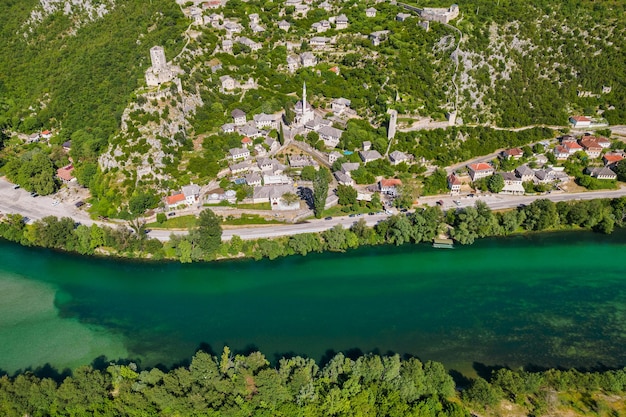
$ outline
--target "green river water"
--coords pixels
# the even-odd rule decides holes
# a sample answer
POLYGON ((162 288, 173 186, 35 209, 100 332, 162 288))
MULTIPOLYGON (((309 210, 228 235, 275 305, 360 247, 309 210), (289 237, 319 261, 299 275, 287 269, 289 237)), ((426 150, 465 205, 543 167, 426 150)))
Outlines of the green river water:
POLYGON ((84 258, 0 242, 0 371, 11 373, 48 364, 60 370, 90 363, 102 355, 108 359, 129 358, 146 367, 162 364, 168 366, 190 358, 199 347, 219 352, 226 343, 235 351, 261 350, 271 361, 289 354, 307 355, 319 361, 338 351, 412 354, 424 360, 435 360, 469 375, 478 364, 518 366, 527 365, 577 367, 626 366, 626 278, 625 267, 626 232, 619 231, 610 236, 588 233, 565 233, 482 240, 470 246, 446 250, 426 246, 374 247, 338 254, 313 254, 268 261, 233 261, 207 264, 137 263, 108 259, 84 258))

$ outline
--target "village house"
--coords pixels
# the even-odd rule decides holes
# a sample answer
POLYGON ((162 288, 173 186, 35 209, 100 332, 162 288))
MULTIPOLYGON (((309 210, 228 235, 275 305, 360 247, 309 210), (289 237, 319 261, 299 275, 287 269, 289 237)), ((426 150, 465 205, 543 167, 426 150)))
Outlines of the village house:
POLYGON ((249 161, 243 161, 245 162, 240 162, 236 164, 231 165, 227 168, 229 169, 231 174, 240 174, 243 172, 248 172, 252 166, 249 161))
POLYGON ((258 144, 254 145, 254 151, 256 156, 259 157, 263 157, 267 155, 267 151, 263 145, 261 144, 258 144))
POLYGON ((294 181, 287 175, 275 174, 268 173, 263 175, 263 181, 264 185, 273 185, 290 184, 294 181))
POLYGON ((362 144, 362 149, 363 151, 367 151, 371 150, 372 145, 370 141, 364 141, 362 144))
POLYGON ((348 174, 352 171, 357 170, 360 166, 360 164, 358 163, 346 162, 341 165, 341 172, 345 173, 343 174, 348 174))
POLYGON ((51 139, 53 135, 51 131, 47 130, 43 130, 41 133, 41 138, 47 140, 51 139))
POLYGON ((382 158, 382 156, 378 151, 374 150, 369 150, 367 151, 360 151, 359 154, 360 157, 365 164, 382 158))
POLYGON ((595 178, 603 180, 615 180, 617 177, 616 173, 609 168, 605 166, 600 168, 586 168, 585 173, 595 178))
POLYGON ((245 176, 246 184, 250 186, 258 186, 262 185, 262 178, 260 174, 255 172, 249 174, 245 176))
POLYGON ((348 19, 346 15, 344 14, 340 14, 342 15, 337 16, 335 20, 335 25, 337 30, 347 29, 348 25, 348 19))
POLYGON ((365 14, 366 12, 366 17, 376 17, 377 10, 375 8, 371 7, 367 9, 366 8, 365 14))
POLYGON ((200 187, 197 185, 192 183, 189 185, 182 187, 181 192, 167 197, 165 202, 169 209, 171 209, 183 205, 188 205, 190 206, 194 204, 199 200, 200 192, 200 187))
POLYGON ((595 141, 598 145, 604 149, 610 148, 611 144, 610 140, 604 137, 598 137, 590 135, 585 135, 580 139, 583 140, 591 140, 595 141))
POLYGON ((253 143, 252 139, 251 138, 246 136, 247 137, 242 138, 241 141, 242 147, 248 147, 252 145, 253 143))
POLYGON ((258 43, 246 37, 239 37, 235 40, 240 44, 246 46, 253 52, 257 51, 262 48, 262 43, 258 43))
POLYGON ((536 184, 545 184, 557 182, 565 182, 569 180, 568 175, 561 169, 556 169, 553 167, 545 169, 537 170, 535 172, 535 177, 532 181, 536 184))
POLYGON ((243 111, 239 109, 234 109, 231 113, 235 126, 241 126, 245 124, 246 124, 246 113, 243 111))
POLYGON ((603 149, 598 142, 595 137, 591 136, 583 136, 579 143, 590 158, 594 159, 599 157, 603 149))
POLYGON ((280 143, 276 140, 272 138, 269 137, 265 139, 264 144, 268 146, 270 152, 276 151, 280 146, 280 143))
POLYGON ((399 179, 383 179, 379 181, 379 190, 381 193, 389 195, 395 197, 398 193, 398 188, 402 185, 402 181, 399 179))
POLYGON ((450 193, 453 194, 459 194, 461 190, 462 183, 458 176, 455 173, 451 174, 447 177, 448 188, 450 189, 450 193))
POLYGON ((257 129, 262 129, 266 128, 273 129, 277 130, 279 127, 280 115, 274 115, 262 113, 254 116, 253 117, 257 129))
POLYGON ((493 175, 494 171, 493 166, 487 163, 482 162, 478 163, 470 164, 467 167, 472 181, 475 181, 479 179, 493 175))
POLYGON ((290 73, 294 73, 300 66, 300 60, 298 56, 294 55, 291 55, 287 56, 287 66, 288 70, 290 73))
POLYGON ((234 133, 235 131, 235 127, 234 123, 226 123, 221 126, 222 131, 225 133, 234 133))
POLYGON ((340 185, 350 186, 354 186, 354 181, 351 176, 342 172, 338 171, 334 173, 334 175, 337 181, 340 185))
POLYGON ((389 30, 384 30, 380 31, 372 32, 369 36, 372 42, 373 46, 379 46, 382 41, 386 39, 389 33, 389 30))
POLYGON ((514 173, 510 172, 503 172, 499 173, 502 177, 504 181, 504 186, 500 193, 502 194, 517 195, 524 195, 525 191, 522 179, 514 173))
POLYGON ((307 14, 310 9, 309 6, 302 4, 298 4, 295 6, 295 10, 294 17, 306 17, 307 14))
POLYGON ((202 3, 202 8, 206 10, 210 9, 214 9, 219 8, 223 6, 222 0, 208 0, 202 3))
POLYGON ((411 14, 405 13, 398 13, 396 16, 396 20, 400 22, 403 22, 409 18, 413 17, 412 16, 411 14))
POLYGON ((26 141, 26 143, 35 143, 39 142, 41 136, 40 133, 34 133, 30 135, 29 135, 26 141))
POLYGON ((289 155, 289 166, 292 168, 299 169, 303 168, 307 166, 312 166, 316 168, 319 166, 310 156, 300 155, 289 155))
POLYGON ((409 155, 406 154, 400 151, 397 150, 392 152, 389 155, 389 159, 392 165, 397 165, 404 162, 408 162, 410 159, 409 155))
POLYGON ((263 132, 259 130, 256 126, 255 121, 250 121, 245 124, 244 125, 237 128, 237 132, 242 135, 247 136, 250 138, 256 138, 261 137, 263 136, 263 132))
POLYGON ((278 22, 278 28, 287 32, 289 31, 291 24, 285 20, 280 20, 282 21, 278 22))
POLYGON ((303 67, 311 67, 316 65, 318 61, 316 56, 313 53, 309 52, 305 52, 300 55, 300 60, 303 67))
POLYGON ((243 27, 238 23, 232 21, 226 20, 225 20, 222 26, 223 29, 227 31, 227 36, 231 36, 242 31, 243 27))
POLYGON ((328 158, 329 162, 331 165, 340 158, 343 157, 341 156, 343 155, 336 151, 333 151, 328 154, 328 158))
POLYGON ((233 148, 229 150, 229 157, 234 160, 243 159, 248 159, 250 156, 250 151, 246 148, 233 148))
POLYGON ((226 39, 222 41, 222 50, 226 53, 227 53, 231 54, 233 51, 233 41, 229 39, 226 39))
POLYGON ((608 152, 610 153, 606 153, 603 157, 603 161, 606 167, 612 167, 620 161, 624 159, 625 157, 623 152, 608 152))
POLYGON ((527 166, 528 165, 522 165, 518 167, 515 170, 516 175, 521 178, 522 182, 532 181, 535 176, 535 171, 527 166))
POLYGON ((57 169, 57 176, 62 182, 66 184, 76 180, 73 174, 74 166, 71 164, 68 165, 57 169))
POLYGON ((324 142, 325 146, 331 148, 335 148, 339 143, 343 131, 333 127, 329 126, 323 126, 317 131, 319 136, 324 142))
POLYGON ((325 37, 314 37, 312 38, 311 38, 309 43, 311 47, 320 48, 325 47, 330 40, 329 38, 325 37))
POLYGON ((328 12, 331 12, 332 10, 332 5, 326 0, 325 0, 317 6, 322 9, 323 9, 328 12))
POLYGON ((518 160, 522 157, 524 153, 522 149, 518 148, 511 148, 513 149, 509 149, 502 151, 499 156, 503 159, 513 159, 518 160))
POLYGON ((569 118, 570 123, 571 123, 573 128, 586 128, 591 126, 591 122, 592 122, 591 118, 584 116, 573 116, 569 118))
POLYGON ((459 16, 459 8, 457 4, 453 4, 448 8, 423 8, 420 14, 421 18, 430 21, 434 21, 446 24, 459 16))
POLYGON ((312 29, 318 33, 321 33, 331 29, 330 21, 326 20, 321 20, 323 21, 313 23, 311 27, 312 27, 312 29))
POLYGON ((221 89, 225 91, 229 91, 235 89, 237 84, 235 80, 229 75, 224 75, 219 78, 221 83, 221 89))
POLYGON ((233 205, 236 201, 236 191, 230 190, 224 191, 223 189, 220 188, 209 191, 206 196, 205 202, 209 204, 218 204, 223 201, 227 201, 233 205))
POLYGON ((298 210, 300 207, 300 200, 290 204, 283 200, 283 196, 288 193, 297 195, 296 190, 293 185, 268 185, 267 183, 263 186, 258 186, 254 188, 253 195, 253 203, 258 204, 260 203, 269 202, 272 210, 278 211, 285 210, 298 210))
POLYGON ((350 108, 351 102, 351 101, 342 97, 335 99, 331 102, 331 109, 334 114, 338 116, 342 114, 347 110, 350 108))

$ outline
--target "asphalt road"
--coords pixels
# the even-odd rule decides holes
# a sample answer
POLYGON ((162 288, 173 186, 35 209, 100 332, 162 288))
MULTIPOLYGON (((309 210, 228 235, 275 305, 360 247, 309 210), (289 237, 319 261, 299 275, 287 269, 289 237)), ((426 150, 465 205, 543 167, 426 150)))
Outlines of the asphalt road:
MULTIPOLYGON (((38 220, 46 216, 71 217, 77 222, 87 225, 95 224, 116 226, 116 223, 101 222, 92 220, 85 211, 76 208, 73 203, 67 202, 55 203, 56 198, 48 196, 31 197, 29 192, 22 189, 13 189, 13 185, 4 179, 0 179, 0 210, 1 214, 18 213, 32 220, 38 220)), ((514 208, 522 204, 528 205, 537 199, 546 198, 555 202, 561 201, 584 200, 600 198, 613 198, 626 196, 626 187, 622 186, 619 190, 573 193, 554 193, 532 196, 478 195, 474 197, 464 196, 437 196, 422 198, 418 202, 422 205, 436 205, 438 201, 442 201, 444 210, 452 208, 473 206, 477 200, 484 201, 492 210, 514 208)), ((387 218, 389 214, 377 214, 354 217, 345 216, 333 218, 329 220, 321 219, 313 219, 304 223, 279 225, 253 226, 226 229, 223 233, 223 240, 229 240, 234 235, 238 235, 244 240, 294 235, 294 234, 320 232, 331 228, 338 224, 347 228, 363 217, 368 226, 372 226, 381 220, 387 218)), ((186 234, 188 231, 152 230, 148 235, 166 242, 171 234, 186 234)))

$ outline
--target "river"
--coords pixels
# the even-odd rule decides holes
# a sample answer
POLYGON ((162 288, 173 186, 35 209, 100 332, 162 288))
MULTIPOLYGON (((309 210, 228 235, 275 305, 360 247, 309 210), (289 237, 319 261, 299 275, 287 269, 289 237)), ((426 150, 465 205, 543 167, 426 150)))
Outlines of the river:
POLYGON ((626 231, 618 231, 610 236, 582 232, 544 234, 488 239, 451 250, 434 249, 426 245, 364 248, 346 253, 309 254, 270 261, 232 261, 207 264, 139 263, 107 259, 87 258, 0 242, 0 370, 8 373, 50 365, 60 370, 87 364, 103 356, 108 360, 130 358, 145 368, 159 364, 167 366, 189 359, 198 348, 220 353, 225 343, 235 351, 260 350, 272 361, 289 354, 305 355, 320 361, 337 351, 409 354, 442 362, 449 368, 471 375, 479 365, 610 367, 626 365, 626 276, 624 269, 626 231))

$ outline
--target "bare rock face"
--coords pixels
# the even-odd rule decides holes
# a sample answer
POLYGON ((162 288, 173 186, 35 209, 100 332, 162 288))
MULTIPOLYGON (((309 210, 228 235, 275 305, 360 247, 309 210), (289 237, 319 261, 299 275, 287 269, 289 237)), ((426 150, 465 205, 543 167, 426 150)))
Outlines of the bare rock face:
POLYGON ((65 15, 73 16, 73 21, 75 25, 69 33, 74 34, 76 30, 85 24, 99 19, 109 13, 115 6, 114 0, 40 0, 40 4, 32 10, 30 16, 23 25, 24 31, 24 37, 28 38, 29 34, 46 18, 54 13, 61 12, 65 15))
POLYGON ((156 180, 167 179, 167 175, 163 169, 171 156, 169 152, 182 146, 181 140, 185 140, 186 117, 194 113, 197 106, 203 105, 199 95, 195 94, 184 93, 184 101, 179 89, 165 88, 158 91, 151 91, 137 95, 144 98, 132 103, 123 112, 121 124, 121 131, 110 146, 108 150, 99 157, 100 168, 105 171, 116 168, 124 171, 137 173, 137 179, 156 180))

